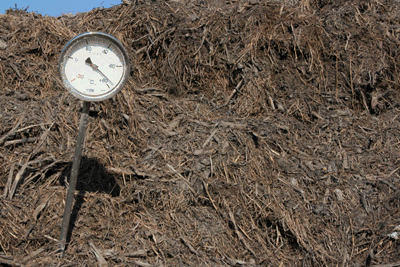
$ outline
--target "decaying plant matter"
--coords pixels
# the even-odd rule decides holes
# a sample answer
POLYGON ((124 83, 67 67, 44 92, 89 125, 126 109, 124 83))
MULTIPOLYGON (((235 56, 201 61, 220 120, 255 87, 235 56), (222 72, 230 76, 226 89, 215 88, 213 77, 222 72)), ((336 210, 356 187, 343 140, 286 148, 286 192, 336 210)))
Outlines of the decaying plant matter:
POLYGON ((398 234, 400 222, 399 168, 400 128, 399 106, 400 42, 400 6, 398 1, 265 1, 261 0, 219 1, 183 0, 168 1, 132 0, 108 9, 97 8, 85 13, 52 17, 11 9, 0 17, 0 124, 0 265, 11 266, 397 266, 400 259, 398 234), (64 45, 76 35, 88 31, 100 31, 116 36, 128 50, 131 62, 131 77, 123 90, 110 100, 92 104, 77 189, 68 249, 64 258, 59 257, 57 250, 67 185, 79 122, 81 103, 63 88, 57 70, 58 57, 64 45))

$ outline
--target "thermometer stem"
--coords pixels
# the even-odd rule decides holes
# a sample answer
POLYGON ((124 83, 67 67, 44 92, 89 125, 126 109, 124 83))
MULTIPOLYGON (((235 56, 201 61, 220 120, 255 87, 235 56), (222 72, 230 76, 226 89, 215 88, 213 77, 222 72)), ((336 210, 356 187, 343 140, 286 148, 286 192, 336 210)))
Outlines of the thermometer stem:
POLYGON ((70 221, 73 204, 75 188, 76 188, 77 178, 79 171, 80 164, 87 125, 88 118, 89 114, 89 110, 91 102, 84 101, 82 111, 80 122, 79 129, 73 162, 70 176, 69 185, 67 196, 62 224, 60 235, 60 247, 62 254, 62 258, 64 255, 67 242, 67 236, 70 225, 70 221))

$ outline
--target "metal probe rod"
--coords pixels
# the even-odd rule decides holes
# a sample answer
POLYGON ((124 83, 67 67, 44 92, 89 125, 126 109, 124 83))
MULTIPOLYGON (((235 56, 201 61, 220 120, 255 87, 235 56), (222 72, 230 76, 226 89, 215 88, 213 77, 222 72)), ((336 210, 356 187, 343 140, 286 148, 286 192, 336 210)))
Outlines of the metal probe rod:
POLYGON ((73 204, 75 188, 76 188, 77 178, 79 171, 80 164, 82 153, 83 146, 87 125, 88 118, 89 114, 89 110, 91 102, 84 101, 82 111, 80 122, 79 129, 73 162, 72 166, 71 173, 65 206, 64 214, 61 228, 60 237, 60 248, 62 253, 62 257, 64 256, 66 245, 67 237, 70 221, 73 204))

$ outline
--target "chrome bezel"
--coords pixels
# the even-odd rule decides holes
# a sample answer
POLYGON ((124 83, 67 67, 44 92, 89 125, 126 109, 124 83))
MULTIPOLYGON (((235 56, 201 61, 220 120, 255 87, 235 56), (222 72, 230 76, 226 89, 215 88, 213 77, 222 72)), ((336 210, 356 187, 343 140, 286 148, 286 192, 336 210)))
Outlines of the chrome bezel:
POLYGON ((64 87, 71 93, 76 97, 82 100, 92 102, 103 101, 112 97, 118 93, 123 87, 126 83, 130 72, 130 64, 128 54, 122 43, 112 36, 108 34, 100 32, 87 32, 76 36, 72 39, 66 44, 61 52, 58 64, 59 71, 64 87), (104 39, 110 42, 116 46, 123 56, 124 71, 122 77, 118 83, 109 91, 107 93, 95 96, 86 95, 74 88, 74 87, 68 80, 65 73, 66 55, 70 54, 71 50, 75 48, 74 45, 79 42, 83 39, 94 39, 92 38, 104 39))

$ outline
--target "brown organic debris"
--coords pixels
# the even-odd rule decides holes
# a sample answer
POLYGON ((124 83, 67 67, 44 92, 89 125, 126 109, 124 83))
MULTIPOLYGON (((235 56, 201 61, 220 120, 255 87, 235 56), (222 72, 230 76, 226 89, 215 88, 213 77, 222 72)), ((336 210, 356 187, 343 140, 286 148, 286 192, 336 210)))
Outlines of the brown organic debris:
POLYGON ((0 16, 0 105, 0 265, 11 266, 397 266, 400 259, 399 240, 389 236, 399 224, 400 210, 399 150, 400 146, 400 6, 398 1, 283 1, 250 0, 228 1, 211 0, 163 1, 131 0, 107 9, 97 8, 85 13, 53 17, 12 9, 0 16), (101 31, 115 36, 127 49, 131 63, 131 76, 122 91, 110 100, 92 103, 72 216, 70 241, 64 258, 59 257, 58 242, 68 182, 78 129, 81 105, 62 85, 58 71, 58 58, 63 47, 73 37, 86 31, 101 31))

